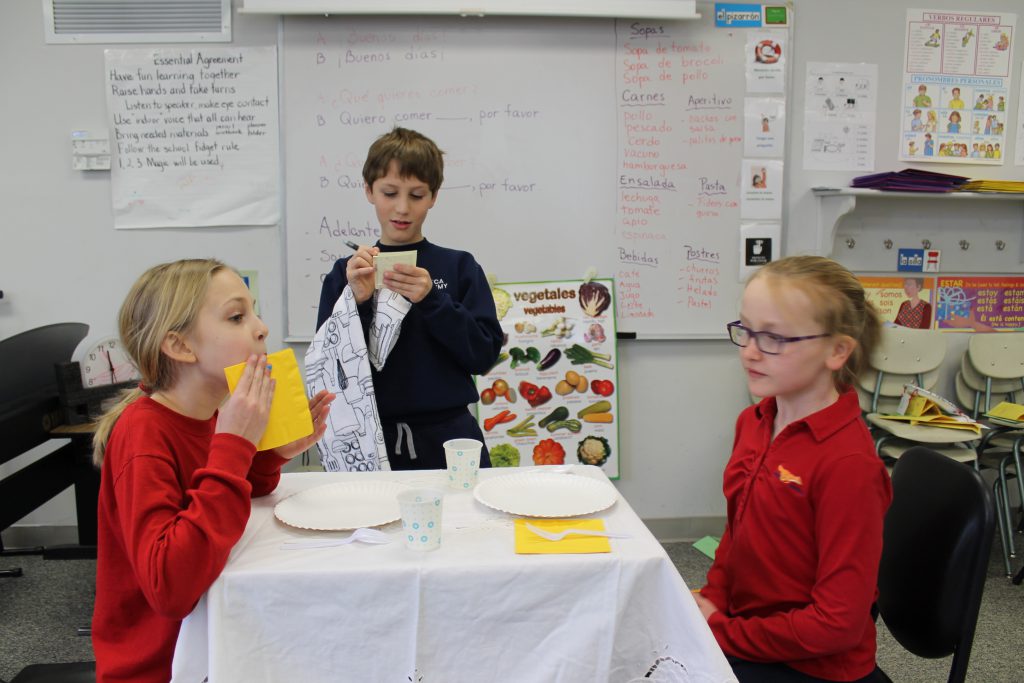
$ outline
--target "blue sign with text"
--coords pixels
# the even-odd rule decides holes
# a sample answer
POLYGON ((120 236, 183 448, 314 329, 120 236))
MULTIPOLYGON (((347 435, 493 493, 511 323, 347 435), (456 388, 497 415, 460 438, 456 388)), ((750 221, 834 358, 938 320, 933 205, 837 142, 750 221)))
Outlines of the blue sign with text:
POLYGON ((901 272, 937 272, 939 268, 940 257, 941 253, 940 250, 928 249, 902 249, 898 249, 897 266, 897 270, 901 272))
POLYGON ((740 28, 762 28, 762 5, 758 4, 715 3, 715 23, 717 27, 740 28))

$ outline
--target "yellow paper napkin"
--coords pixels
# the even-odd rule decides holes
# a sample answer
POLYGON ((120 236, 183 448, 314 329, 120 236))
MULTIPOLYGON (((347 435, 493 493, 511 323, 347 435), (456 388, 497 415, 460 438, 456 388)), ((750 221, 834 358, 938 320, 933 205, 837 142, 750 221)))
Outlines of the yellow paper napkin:
POLYGON ((611 552, 610 540, 606 537, 586 536, 571 534, 559 541, 550 541, 535 534, 524 526, 527 522, 536 527, 547 531, 556 532, 569 528, 605 531, 603 519, 572 519, 515 519, 515 553, 520 554, 570 554, 607 553, 611 552))
POLYGON ((1000 402, 989 411, 986 415, 1012 421, 1020 422, 1024 420, 1024 406, 1018 404, 1007 402, 1000 402))
MULTIPOLYGON (((257 447, 260 451, 272 449, 292 442, 313 433, 313 424, 304 385, 293 350, 288 348, 268 355, 267 363, 271 365, 271 377, 276 380, 276 384, 267 427, 257 447)), ((242 375, 246 364, 242 363, 224 369, 230 391, 234 391, 242 375)))

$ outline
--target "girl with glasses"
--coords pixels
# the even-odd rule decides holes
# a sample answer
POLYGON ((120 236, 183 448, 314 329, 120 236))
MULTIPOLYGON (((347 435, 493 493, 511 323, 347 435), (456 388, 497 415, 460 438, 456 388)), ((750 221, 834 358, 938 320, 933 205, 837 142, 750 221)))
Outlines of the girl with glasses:
POLYGON ((737 421, 732 454, 723 477, 727 505, 727 525, 705 585, 694 597, 741 683, 756 681, 876 681, 876 629, 871 615, 881 551, 883 519, 892 497, 889 478, 861 416, 857 395, 852 386, 879 339, 880 321, 858 280, 840 264, 822 257, 800 256, 773 261, 756 272, 745 287, 739 319, 727 326, 732 342, 738 346, 750 393, 764 399, 742 412, 737 421))

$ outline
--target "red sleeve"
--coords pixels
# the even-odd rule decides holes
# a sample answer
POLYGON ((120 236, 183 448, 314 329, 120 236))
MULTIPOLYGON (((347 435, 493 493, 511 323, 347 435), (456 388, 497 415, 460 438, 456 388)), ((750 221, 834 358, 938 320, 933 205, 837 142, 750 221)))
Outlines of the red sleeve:
POLYGON ((248 480, 252 487, 252 497, 255 498, 267 495, 275 490, 279 482, 282 466, 289 461, 278 455, 275 450, 257 452, 247 476, 248 480))
POLYGON ((723 650, 735 656, 754 661, 791 661, 852 650, 861 641, 870 617, 870 607, 876 595, 877 575, 881 552, 884 515, 891 499, 891 489, 884 468, 873 466, 857 455, 840 459, 818 477, 813 490, 818 561, 815 582, 811 590, 810 603, 803 607, 762 617, 734 618, 723 612, 714 613, 708 622, 723 650))
POLYGON ((181 619, 189 614, 198 600, 222 571, 231 549, 243 533, 249 516, 251 486, 246 478, 256 448, 244 438, 228 434, 214 434, 206 466, 196 470, 183 491, 174 463, 159 455, 140 454, 129 459, 116 477, 114 488, 117 501, 117 522, 122 528, 126 552, 141 590, 154 610, 167 618, 181 619))
POLYGON ((727 597, 729 590, 727 575, 724 569, 731 545, 731 534, 727 524, 716 551, 713 563, 707 574, 706 583, 700 590, 700 594, 712 602, 719 611, 726 611, 728 604, 727 597))

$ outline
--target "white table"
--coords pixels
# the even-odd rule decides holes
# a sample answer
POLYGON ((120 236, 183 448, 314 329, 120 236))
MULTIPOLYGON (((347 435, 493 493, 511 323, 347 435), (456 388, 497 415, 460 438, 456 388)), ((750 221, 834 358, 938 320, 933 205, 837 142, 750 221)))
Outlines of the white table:
MULTIPOLYGON (((276 493, 254 501, 250 520, 224 571, 182 626, 176 650, 173 683, 201 683, 208 672, 210 683, 354 682, 441 683, 504 681, 518 683, 630 681, 736 681, 681 577, 662 548, 623 498, 600 514, 609 530, 632 535, 628 539, 611 539, 611 554, 519 555, 514 553, 512 516, 479 504, 470 492, 449 491, 444 500, 442 548, 426 553, 406 549, 400 537, 400 521, 381 528, 395 535, 393 544, 372 546, 358 543, 332 548, 281 550, 282 541, 332 535, 289 527, 274 518, 273 507, 289 495, 314 486, 363 476, 443 488, 446 476, 440 471, 425 472, 284 474, 276 493)), ((598 468, 586 467, 583 475, 605 479, 598 468)), ((509 471, 485 470, 482 478, 501 476, 509 471)))

